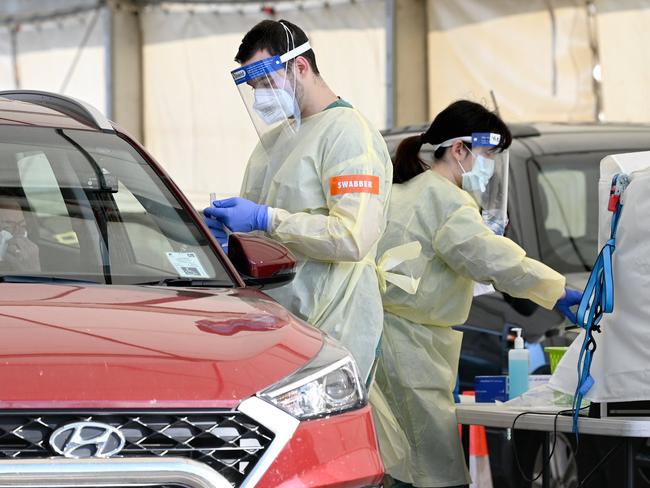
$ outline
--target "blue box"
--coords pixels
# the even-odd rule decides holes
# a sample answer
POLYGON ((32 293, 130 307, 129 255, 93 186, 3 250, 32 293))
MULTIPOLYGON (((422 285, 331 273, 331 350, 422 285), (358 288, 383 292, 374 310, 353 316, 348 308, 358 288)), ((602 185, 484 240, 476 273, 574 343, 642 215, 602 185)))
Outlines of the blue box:
POLYGON ((496 401, 504 402, 508 400, 508 377, 505 375, 501 375, 497 376, 475 376, 475 401, 478 403, 493 403, 496 401))

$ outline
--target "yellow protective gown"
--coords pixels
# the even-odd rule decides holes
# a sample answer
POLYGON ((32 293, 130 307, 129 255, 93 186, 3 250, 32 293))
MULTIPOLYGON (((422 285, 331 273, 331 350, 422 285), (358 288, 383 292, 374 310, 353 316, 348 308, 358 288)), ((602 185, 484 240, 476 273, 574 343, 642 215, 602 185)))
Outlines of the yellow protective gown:
POLYGON ((303 119, 298 133, 292 136, 289 131, 278 130, 268 136, 257 147, 248 163, 240 196, 273 207, 270 226, 270 236, 290 248, 298 260, 296 277, 291 283, 267 293, 295 314, 341 341, 352 353, 364 378, 368 376, 374 360, 383 325, 383 313, 375 263, 377 242, 385 227, 387 208, 392 179, 392 164, 383 138, 357 110, 349 107, 335 107, 303 119))
MULTIPOLYGON (((383 299, 385 313, 384 332, 376 379, 376 383, 408 441, 410 452, 397 460, 400 449, 384 447, 400 437, 379 422, 377 428, 387 471, 393 478, 421 487, 445 487, 470 483, 459 438, 452 394, 456 379, 462 334, 450 327, 463 324, 468 316, 473 296, 474 282, 491 283, 498 289, 518 297, 528 298, 546 308, 552 308, 564 291, 565 278, 541 263, 526 257, 524 250, 509 239, 496 235, 484 224, 476 204, 470 195, 433 171, 426 171, 406 183, 393 186, 386 231, 379 244, 378 254, 407 242, 419 241, 422 247, 419 258, 401 263, 396 269, 400 274, 420 279, 418 290, 413 296, 388 282, 383 299)), ((383 423, 387 419, 384 406, 383 423)))

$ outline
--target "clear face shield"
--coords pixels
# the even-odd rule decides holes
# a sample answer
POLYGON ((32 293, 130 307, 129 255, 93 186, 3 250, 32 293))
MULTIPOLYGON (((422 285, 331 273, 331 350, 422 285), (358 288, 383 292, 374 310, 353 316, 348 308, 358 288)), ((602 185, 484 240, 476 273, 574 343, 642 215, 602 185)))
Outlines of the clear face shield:
POLYGON ((434 150, 440 147, 448 147, 459 140, 464 142, 474 161, 471 171, 467 171, 458 160, 458 164, 462 172, 462 188, 471 194, 481 209, 482 216, 485 222, 496 234, 503 235, 508 221, 507 214, 508 181, 509 169, 509 150, 499 151, 498 146, 501 139, 501 135, 494 133, 473 133, 472 135, 454 138, 434 146, 434 150))
MULTIPOLYGON (((280 56, 272 56, 243 66, 231 72, 244 103, 263 145, 273 145, 281 134, 290 135, 298 131, 301 117, 296 92, 297 84, 296 75, 289 62, 312 48, 308 42, 294 48, 280 56)), ((292 47, 292 38, 288 38, 288 44, 292 47)))
MULTIPOLYGON (((472 178, 471 189, 468 189, 480 206, 484 221, 496 234, 503 235, 508 221, 507 212, 509 165, 509 150, 500 151, 498 147, 501 137, 498 133, 473 133, 471 137, 471 150, 474 157, 474 165, 470 173, 477 176, 472 178)), ((463 183, 466 179, 464 174, 463 183)))

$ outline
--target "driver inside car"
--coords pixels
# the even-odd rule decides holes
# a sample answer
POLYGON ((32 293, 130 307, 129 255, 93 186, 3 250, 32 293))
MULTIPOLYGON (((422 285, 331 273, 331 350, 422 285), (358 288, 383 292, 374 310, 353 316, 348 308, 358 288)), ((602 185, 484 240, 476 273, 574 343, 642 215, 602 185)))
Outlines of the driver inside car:
POLYGON ((40 271, 39 247, 28 238, 23 211, 16 197, 8 196, 0 196, 0 273, 24 273, 40 271))

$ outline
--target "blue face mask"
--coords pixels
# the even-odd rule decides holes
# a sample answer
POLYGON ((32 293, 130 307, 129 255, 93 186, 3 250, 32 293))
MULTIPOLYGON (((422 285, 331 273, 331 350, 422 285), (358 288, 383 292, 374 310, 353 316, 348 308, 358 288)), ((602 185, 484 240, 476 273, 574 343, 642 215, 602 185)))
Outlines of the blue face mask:
POLYGON ((493 159, 489 159, 481 155, 477 155, 475 158, 474 164, 471 171, 466 172, 459 160, 457 161, 463 173, 462 180, 462 188, 467 191, 473 194, 485 192, 488 183, 490 179, 494 174, 495 162, 493 159))

